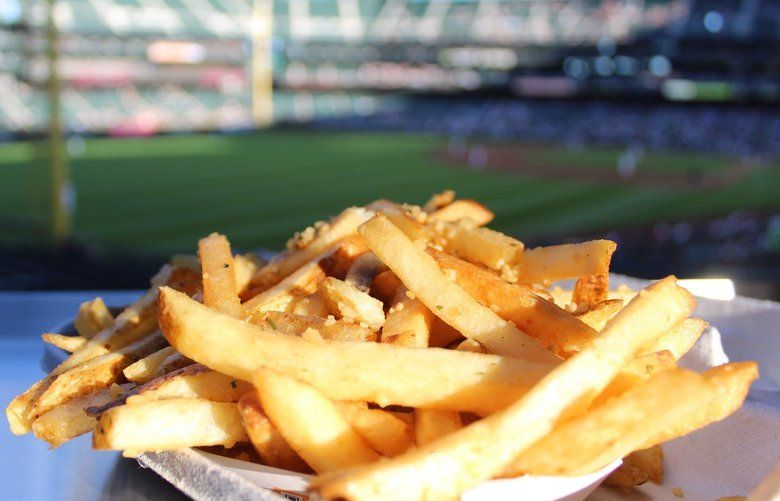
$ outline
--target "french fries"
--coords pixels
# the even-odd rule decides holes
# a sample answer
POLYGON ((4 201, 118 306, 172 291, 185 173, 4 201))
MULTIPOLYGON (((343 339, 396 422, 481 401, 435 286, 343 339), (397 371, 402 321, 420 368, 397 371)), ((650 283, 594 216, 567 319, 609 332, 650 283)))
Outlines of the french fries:
POLYGON ((465 490, 488 479, 524 475, 578 475, 591 473, 622 457, 623 465, 608 478, 613 485, 632 486, 664 478, 662 443, 724 418, 740 407, 758 373, 754 362, 729 363, 700 374, 678 368, 677 361, 692 348, 708 324, 690 317, 695 305, 691 294, 669 276, 638 292, 622 287, 609 292, 609 264, 616 245, 606 240, 528 249, 518 240, 485 227, 494 214, 472 200, 457 200, 450 191, 432 197, 423 208, 380 199, 362 208, 351 207, 326 223, 318 223, 290 239, 287 250, 267 264, 253 255, 233 255, 227 237, 213 233, 198 242, 198 255, 175 256, 153 279, 151 290, 113 319, 100 298, 81 305, 77 320, 80 337, 45 334, 43 340, 72 353, 65 362, 10 403, 6 412, 13 433, 30 432, 55 447, 93 429, 94 448, 122 450, 125 455, 193 447, 298 473, 316 472, 309 493, 323 499, 456 499, 465 490), (573 291, 548 287, 552 281, 577 278, 573 291))
POLYGON ((175 398, 114 407, 102 414, 93 433, 93 448, 122 450, 131 456, 144 451, 161 451, 188 447, 220 445, 229 448, 240 442, 247 442, 248 438, 235 403, 216 402, 200 399, 175 398))
POLYGON ((275 370, 313 386, 335 400, 374 402, 382 406, 392 405, 465 411, 488 414, 502 408, 522 395, 551 369, 550 365, 528 362, 521 359, 437 349, 423 350, 380 343, 313 342, 263 329, 215 312, 172 289, 162 288, 160 292, 160 325, 170 343, 186 356, 218 371, 239 379, 249 380, 254 369, 264 367, 275 370), (215 343, 221 343, 222 349, 216 351, 212 348, 215 343), (438 381, 438 385, 431 385, 429 381, 438 381))
POLYGON ((238 294, 234 260, 228 240, 222 235, 214 233, 198 242, 198 255, 201 262, 204 304, 217 310, 236 317, 241 317, 242 311, 241 304, 238 294))
POLYGON ((99 297, 82 303, 74 320, 73 325, 81 337, 88 339, 92 338, 96 334, 106 329, 112 325, 114 321, 114 317, 106 306, 102 298, 99 297))
POLYGON ((493 353, 524 358, 533 361, 553 363, 556 358, 534 340, 489 309, 479 303, 459 286, 448 280, 431 256, 419 248, 388 220, 380 214, 359 227, 359 233, 372 251, 385 262, 411 292, 437 316, 469 338, 473 338, 493 353))
POLYGON ((257 392, 251 390, 238 400, 238 409, 251 443, 266 465, 282 469, 305 473, 312 471, 306 463, 290 446, 278 430, 271 422, 263 411, 257 392))
POLYGON ((253 379, 262 406, 271 421, 294 450, 318 473, 341 469, 375 461, 380 457, 342 416, 335 404, 321 393, 309 386, 271 370, 261 369, 256 372, 253 379))

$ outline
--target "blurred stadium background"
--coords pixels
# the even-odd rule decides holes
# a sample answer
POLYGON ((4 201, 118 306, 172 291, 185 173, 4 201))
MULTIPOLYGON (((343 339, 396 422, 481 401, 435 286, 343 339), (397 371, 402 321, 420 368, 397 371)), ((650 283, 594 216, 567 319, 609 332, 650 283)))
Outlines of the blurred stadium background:
POLYGON ((384 196, 421 204, 429 194, 449 187, 486 203, 497 215, 495 226, 533 244, 606 236, 621 243, 614 262, 617 271, 647 278, 671 272, 686 277, 731 277, 740 293, 778 298, 780 289, 780 0, 0 0, 0 226, 0 289, 142 287, 163 256, 173 252, 192 252, 197 238, 218 229, 242 249, 276 249, 293 232, 344 207, 384 196))

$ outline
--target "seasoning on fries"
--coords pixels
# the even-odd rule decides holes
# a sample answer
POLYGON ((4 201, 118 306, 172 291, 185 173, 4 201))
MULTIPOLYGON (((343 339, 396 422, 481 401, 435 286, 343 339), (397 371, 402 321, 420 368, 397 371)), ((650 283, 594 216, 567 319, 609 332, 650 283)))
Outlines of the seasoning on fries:
POLYGON ((526 475, 584 475, 625 457, 607 482, 624 487, 663 480, 663 443, 727 417, 740 407, 758 373, 756 362, 731 363, 699 373, 679 368, 676 362, 697 342, 707 323, 692 317, 695 300, 671 275, 639 291, 609 291, 609 266, 617 244, 604 240, 527 249, 520 240, 486 227, 494 215, 486 207, 448 191, 434 196, 422 208, 381 199, 364 207, 350 207, 329 221, 317 223, 292 237, 286 250, 268 263, 252 255, 234 255, 227 237, 214 233, 199 241, 196 256, 175 256, 153 279, 149 292, 114 317, 99 297, 81 305, 75 320, 78 336, 44 333, 43 340, 70 353, 66 361, 7 405, 6 414, 13 434, 32 432, 55 447, 91 431, 95 449, 117 449, 128 455, 187 447, 254 447, 262 464, 303 473, 317 473, 309 489, 324 499, 394 499, 451 498, 489 479, 526 475), (553 283, 576 278, 575 289, 566 292, 553 283))

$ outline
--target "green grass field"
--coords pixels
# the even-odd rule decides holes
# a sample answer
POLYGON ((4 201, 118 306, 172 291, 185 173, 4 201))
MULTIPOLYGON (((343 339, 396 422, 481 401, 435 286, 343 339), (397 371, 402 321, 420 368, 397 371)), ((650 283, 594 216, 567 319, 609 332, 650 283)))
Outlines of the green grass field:
MULTIPOLYGON (((659 220, 724 214, 736 209, 780 207, 780 165, 762 168, 736 184, 708 191, 693 189, 666 189, 533 177, 514 173, 482 172, 446 164, 434 158, 434 152, 447 144, 438 137, 385 134, 348 134, 275 131, 246 136, 175 136, 141 139, 88 139, 84 153, 71 160, 72 177, 79 196, 74 228, 76 238, 106 250, 122 250, 153 254, 192 251, 197 238, 214 230, 226 233, 237 246, 279 248, 292 232, 352 204, 362 204, 381 197, 422 204, 432 192, 453 188, 460 196, 477 198, 497 213, 494 227, 523 238, 570 234, 635 225, 659 220)), ((1 232, 6 243, 39 238, 45 227, 46 182, 32 143, 0 144, 0 223, 11 229, 1 232)), ((664 153, 648 155, 639 167, 661 171, 719 169, 733 160, 710 155, 664 153)), ((560 149, 533 147, 535 157, 547 155, 552 161, 597 168, 613 167, 620 150, 604 148, 575 152, 560 149)))

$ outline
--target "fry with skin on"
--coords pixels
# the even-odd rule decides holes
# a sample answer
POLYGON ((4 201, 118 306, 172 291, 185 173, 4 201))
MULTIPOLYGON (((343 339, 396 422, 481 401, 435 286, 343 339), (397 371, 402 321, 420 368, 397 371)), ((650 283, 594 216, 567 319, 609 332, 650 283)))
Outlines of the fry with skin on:
POLYGON ((412 428, 406 422, 390 412, 380 409, 371 409, 363 402, 335 402, 336 407, 343 417, 366 442, 370 447, 383 456, 392 457, 402 453, 415 443, 412 428))
POLYGON ((63 350, 71 353, 82 347, 86 342, 86 338, 79 336, 73 336, 51 333, 44 333, 42 336, 43 341, 63 350))
POLYGON ((310 488, 325 499, 355 499, 359 498, 386 499, 452 498, 475 484, 499 474, 527 449, 546 435, 560 422, 580 414, 593 396, 602 390, 639 348, 664 332, 692 312, 694 305, 693 296, 676 285, 675 277, 669 277, 650 286, 611 320, 601 335, 580 352, 558 366, 524 396, 505 409, 425 446, 411 450, 395 458, 344 472, 317 477, 310 488))
POLYGON ((269 263, 258 271, 251 279, 250 285, 254 287, 268 288, 278 283, 308 262, 312 261, 319 255, 336 247, 341 240, 356 233, 357 227, 372 216, 374 212, 358 207, 350 207, 323 225, 308 228, 291 239, 288 250, 276 257, 269 263))
POLYGON ((159 332, 139 340, 116 351, 95 358, 70 370, 56 376, 48 387, 39 397, 33 408, 32 415, 36 418, 63 404, 75 399, 107 387, 121 380, 123 369, 137 360, 161 348, 165 343, 164 337, 159 332))
POLYGON ((428 247, 428 252, 445 272, 454 278, 455 282, 480 303, 491 306, 499 316, 512 322, 527 334, 536 338, 545 345, 554 347, 556 352, 564 356, 568 356, 580 350, 594 338, 596 331, 553 303, 539 296, 530 288, 521 284, 510 284, 489 271, 457 258, 428 247))
POLYGON ((437 408, 488 414, 504 407, 521 396, 550 370, 550 365, 532 363, 520 359, 439 349, 418 349, 379 343, 315 342, 266 330, 208 309, 185 295, 162 287, 160 299, 160 325, 169 342, 185 355, 218 371, 239 379, 247 380, 258 365, 271 368, 314 386, 333 400, 368 401, 384 406, 393 404, 411 407, 437 408), (221 345, 220 351, 212 349, 215 344, 221 345))
POLYGON ((342 416, 334 403, 312 387, 271 370, 260 369, 255 372, 253 379, 263 410, 291 447, 318 473, 342 469, 375 461, 380 458, 377 454, 342 416))
POLYGON ((81 337, 88 339, 92 338, 96 334, 106 329, 114 323, 114 318, 101 297, 96 297, 95 299, 81 303, 73 323, 74 327, 81 337))
POLYGON ((385 321, 384 306, 382 302, 372 297, 367 293, 347 284, 343 281, 333 277, 327 277, 319 282, 319 290, 326 304, 332 313, 338 317, 367 325, 373 331, 378 331, 383 326, 385 321))
POLYGON ((198 241, 198 256, 201 264, 203 288, 203 300, 204 304, 217 310, 236 317, 241 317, 242 311, 241 304, 238 293, 234 261, 229 242, 225 236, 213 233, 198 241))
POLYGON ((192 365, 193 361, 180 353, 176 352, 170 355, 162 361, 155 371, 155 378, 183 368, 192 365))
POLYGON ((252 389, 251 384, 245 381, 239 380, 212 370, 200 364, 194 364, 163 375, 137 388, 126 398, 126 402, 131 405, 148 401, 175 398, 197 398, 220 402, 236 402, 243 395, 252 389))
POLYGON ((417 446, 424 446, 440 438, 448 435, 462 428, 463 426, 459 412, 428 409, 415 409, 414 414, 414 420, 415 441, 417 446))
POLYGON ((157 371, 161 364, 172 355, 176 353, 175 347, 167 346, 135 362, 124 369, 123 374, 127 380, 140 384, 150 381, 156 377, 157 371))
POLYGON ((94 393, 72 400, 66 404, 55 408, 44 414, 33 422, 32 431, 36 437, 47 442, 53 449, 70 440, 93 430, 98 421, 85 410, 91 407, 104 405, 117 398, 116 391, 125 392, 129 391, 132 386, 131 384, 125 384, 115 388, 105 388, 94 393))
POLYGON ((100 450, 111 449, 125 451, 131 455, 149 451, 171 450, 189 447, 220 445, 230 448, 239 442, 249 441, 242 424, 236 403, 214 402, 198 399, 175 398, 114 407, 102 414, 93 433, 93 447, 100 450))
POLYGON ((458 285, 448 280, 432 257, 419 248, 385 217, 380 214, 360 226, 358 230, 367 245, 399 278, 410 291, 435 315, 454 327, 466 337, 476 339, 492 353, 523 358, 535 362, 556 363, 556 357, 512 324, 478 302, 458 285))
POLYGON ((518 280, 525 283, 542 283, 593 275, 608 274, 611 257, 616 248, 616 244, 608 240, 595 240, 576 244, 567 244, 550 246, 524 250, 516 268, 518 280))

